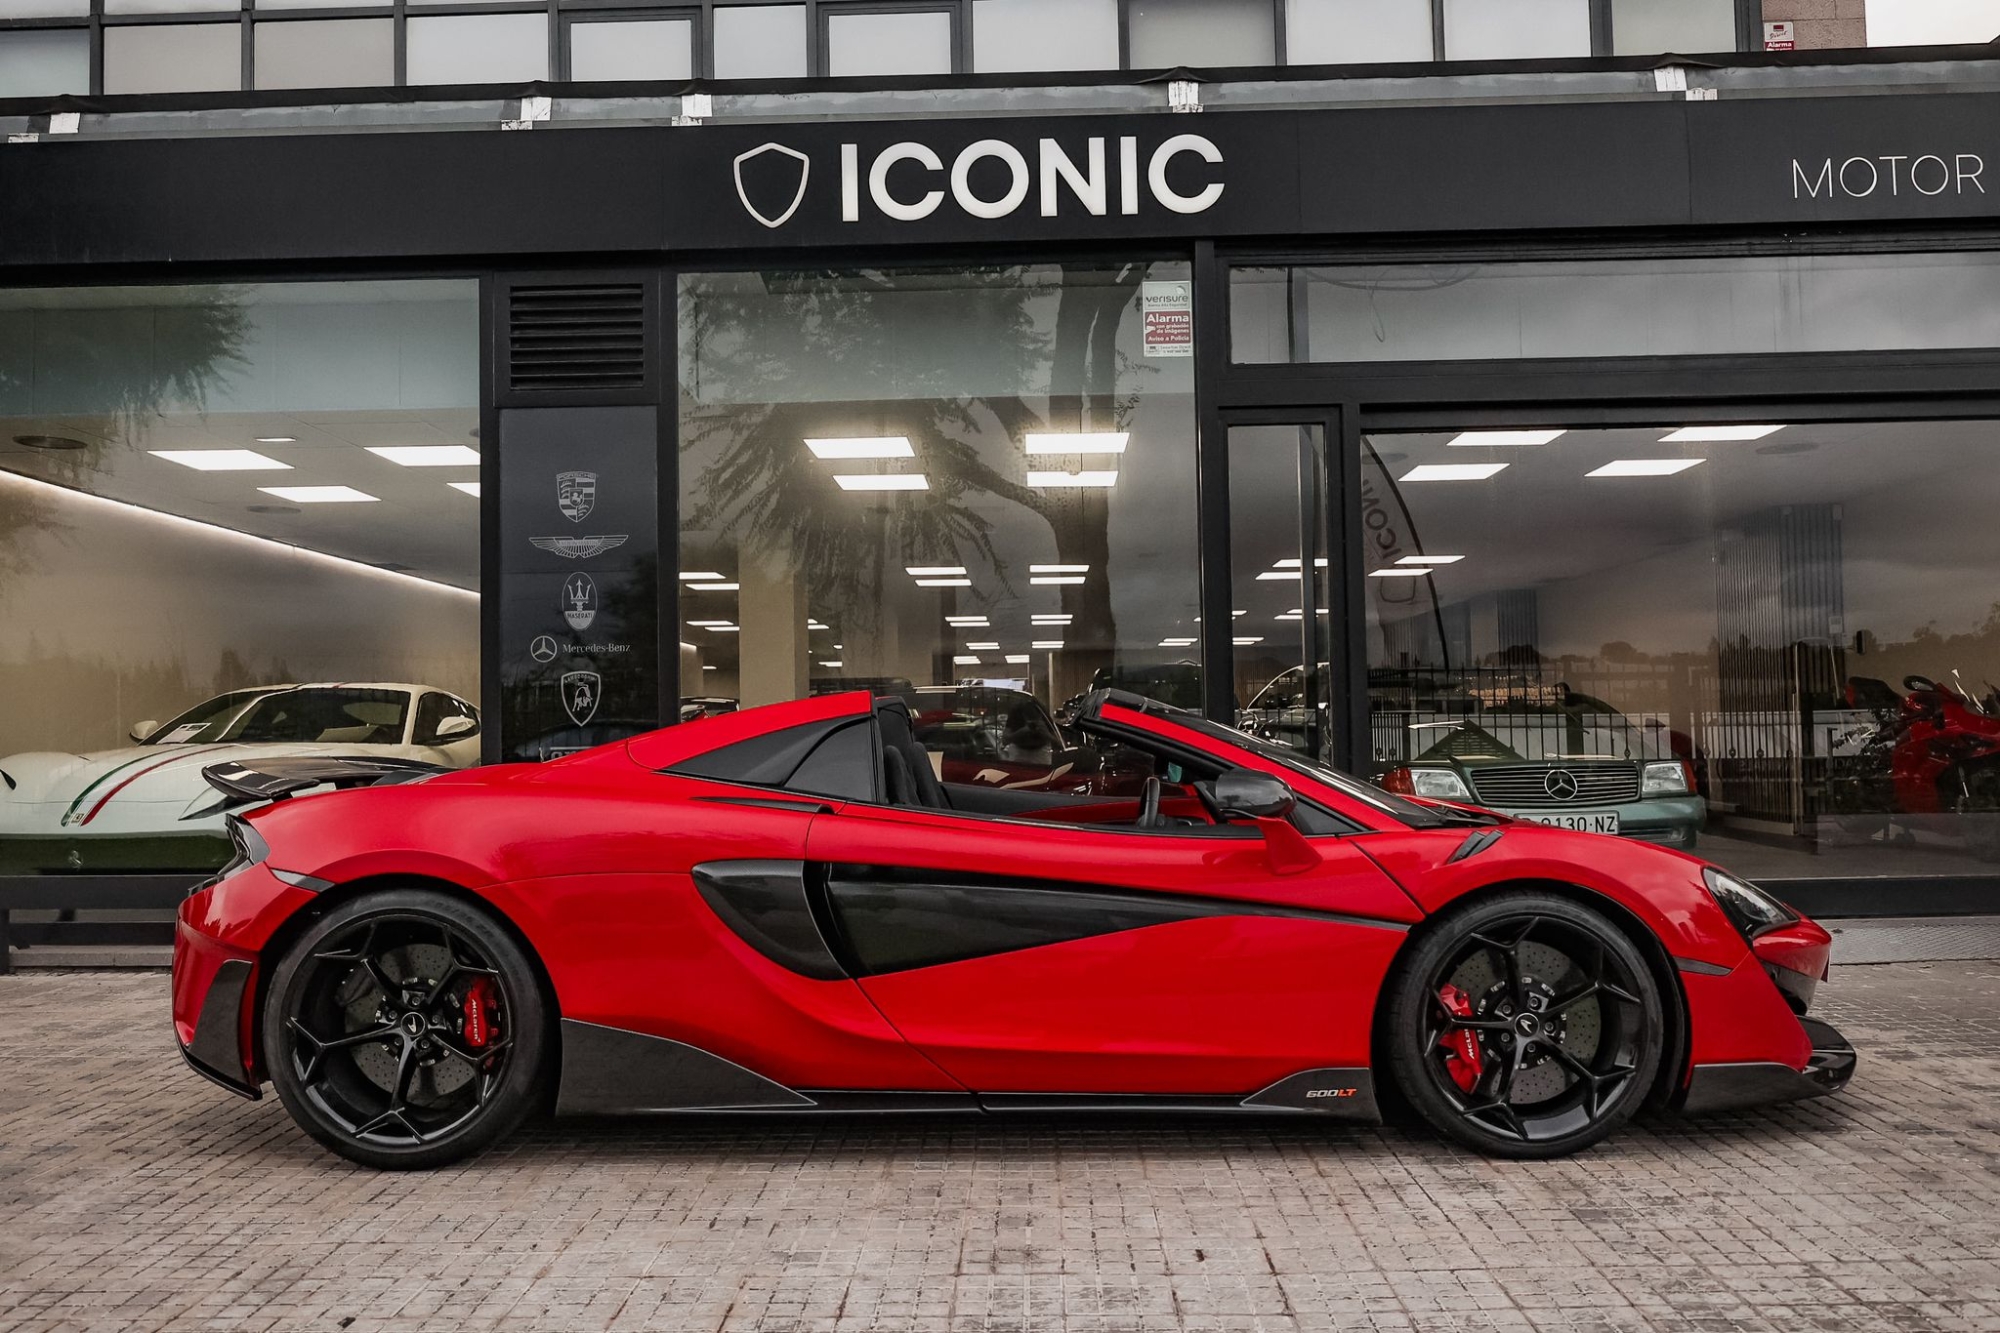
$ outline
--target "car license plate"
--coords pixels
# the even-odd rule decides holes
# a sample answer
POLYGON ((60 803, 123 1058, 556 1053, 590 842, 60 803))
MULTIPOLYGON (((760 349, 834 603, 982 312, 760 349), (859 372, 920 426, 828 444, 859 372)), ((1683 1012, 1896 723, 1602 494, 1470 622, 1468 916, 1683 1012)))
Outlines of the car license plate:
POLYGON ((1508 816, 1521 821, 1580 831, 1617 835, 1620 830, 1618 811, 1558 812, 1536 811, 1507 811, 1508 816))

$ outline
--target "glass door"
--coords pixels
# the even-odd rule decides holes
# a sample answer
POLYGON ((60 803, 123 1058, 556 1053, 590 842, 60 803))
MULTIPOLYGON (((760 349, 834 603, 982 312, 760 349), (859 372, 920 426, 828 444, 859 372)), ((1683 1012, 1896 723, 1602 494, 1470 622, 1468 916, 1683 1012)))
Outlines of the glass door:
MULTIPOLYGON (((1235 726, 1328 763, 1335 760, 1329 644, 1333 601, 1328 553, 1327 454, 1328 422, 1324 419, 1231 419, 1227 426, 1229 636, 1227 656, 1235 726)), ((1221 647, 1212 639, 1211 655, 1221 647)))

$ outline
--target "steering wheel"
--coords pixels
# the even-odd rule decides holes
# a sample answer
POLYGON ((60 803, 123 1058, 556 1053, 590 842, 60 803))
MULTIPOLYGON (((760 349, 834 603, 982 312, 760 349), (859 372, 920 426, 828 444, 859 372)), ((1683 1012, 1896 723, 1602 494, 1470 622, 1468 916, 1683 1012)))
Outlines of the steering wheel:
POLYGON ((1134 827, 1142 829, 1152 829, 1166 826, 1161 814, 1163 794, 1163 783, 1157 775, 1150 775, 1144 780, 1140 801, 1140 812, 1134 827))

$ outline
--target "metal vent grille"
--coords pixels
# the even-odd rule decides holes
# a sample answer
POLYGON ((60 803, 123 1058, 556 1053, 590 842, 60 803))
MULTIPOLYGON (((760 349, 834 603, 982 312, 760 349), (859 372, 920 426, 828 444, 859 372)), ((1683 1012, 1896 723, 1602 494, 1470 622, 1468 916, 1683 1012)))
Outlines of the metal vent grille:
MULTIPOLYGON (((1630 802, 1638 798, 1639 779, 1636 767, 1627 763, 1567 764, 1480 767, 1469 772, 1476 797, 1482 804, 1504 808, 1569 807, 1630 802), (1549 779, 1557 770, 1568 774, 1575 782, 1576 794, 1566 800, 1551 793, 1549 779)), ((1558 790, 1566 790, 1566 784, 1557 783, 1558 790)))
POLYGON ((631 390, 645 387, 647 358, 645 292, 640 282, 599 283, 511 287, 508 313, 509 387, 515 391, 631 390))

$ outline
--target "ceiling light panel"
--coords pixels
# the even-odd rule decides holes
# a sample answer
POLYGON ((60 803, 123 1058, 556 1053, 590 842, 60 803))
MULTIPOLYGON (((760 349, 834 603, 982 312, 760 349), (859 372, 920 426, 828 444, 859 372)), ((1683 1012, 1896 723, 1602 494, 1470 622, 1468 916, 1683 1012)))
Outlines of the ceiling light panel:
POLYGON ((1661 442, 1687 443, 1752 441, 1762 439, 1784 428, 1782 425, 1721 425, 1717 426, 1694 426, 1681 428, 1664 436, 1661 442))
POLYGON ((291 465, 250 450, 218 449, 199 450, 154 450, 149 452, 155 457, 200 471, 290 470, 291 465))
POLYGON ((914 458, 913 448, 905 436, 888 437, 820 438, 807 438, 804 442, 816 458, 827 460, 894 458, 914 458))
POLYGON ((258 488, 261 492, 297 504, 377 502, 378 497, 346 486, 332 485, 326 486, 264 487, 258 488))
POLYGON ((1428 464, 1416 466, 1399 480, 1406 482, 1431 482, 1484 480, 1493 477, 1510 465, 1504 463, 1477 463, 1473 464, 1428 464))
POLYGON ((684 582, 710 582, 721 581, 726 577, 722 574, 714 571, 681 571, 678 577, 684 582))
POLYGON ((1162 638, 1158 646, 1165 647, 1183 647, 1195 645, 1196 639, 1187 637, 1162 638))
POLYGON ((1024 449, 1028 455, 1048 455, 1122 454, 1127 446, 1129 434, 1125 432, 1080 432, 1076 433, 1031 433, 1024 436, 1024 449))
POLYGON ((968 578, 919 578, 915 580, 916 586, 931 588, 958 587, 972 587, 972 581, 968 578))
POLYGON ((1005 657, 1005 662, 1011 665, 1022 665, 1030 663, 1031 659, 1028 654, 1010 654, 1005 657))
POLYGON ((447 483, 450 488, 476 498, 481 495, 481 483, 476 481, 460 481, 447 483))
POLYGON ((1418 578, 1428 576, 1432 571, 1427 567, 1414 567, 1394 566, 1371 571, 1369 577, 1378 578, 1418 578))
POLYGON ((1031 625, 1067 625, 1072 622, 1073 616, 1069 614, 1031 614, 1031 625))
POLYGON ((968 572, 964 566, 906 566, 906 572, 913 577, 963 576, 968 572))
POLYGON ((1705 460, 1699 459, 1627 459, 1613 461, 1586 474, 1587 477, 1650 477, 1671 476, 1698 466, 1705 460))
POLYGON ((1397 561, 1397 565, 1422 565, 1435 566, 1456 563, 1464 559, 1463 555, 1407 555, 1397 561))
POLYGON ((740 583, 724 581, 722 582, 701 582, 689 584, 690 589, 698 591, 729 592, 740 590, 740 583))
POLYGON ((974 652, 985 651, 998 651, 1000 644, 996 641, 988 642, 969 642, 966 647, 974 652))
POLYGON ((1087 564, 1054 564, 1032 563, 1029 568, 1030 574, 1080 574, 1089 573, 1091 566, 1087 564))
POLYGON ((1085 583, 1085 577, 1081 575, 1047 575, 1045 576, 1032 576, 1029 581, 1031 585, 1045 586, 1078 585, 1085 583))
POLYGON ((1238 636, 1232 638, 1232 644, 1239 646, 1246 646, 1258 644, 1264 641, 1262 636, 1238 636))
POLYGON ((1064 644, 1063 640, 1039 640, 1031 642, 1031 648, 1038 650, 1057 650, 1063 648, 1064 644))
POLYGON ((954 665, 978 665, 982 662, 978 656, 972 655, 955 655, 953 659, 954 665))
POLYGON ((919 474, 867 474, 857 475, 835 474, 834 479, 841 489, 853 492, 902 491, 924 491, 929 489, 926 475, 919 474))
POLYGON ((1536 447, 1548 444, 1566 433, 1561 429, 1549 430, 1495 430, 1462 432, 1448 442, 1448 447, 1536 447))
POLYGON ((438 446, 370 446, 367 451, 401 466, 416 467, 477 466, 481 460, 477 451, 463 445, 442 445, 438 446))

